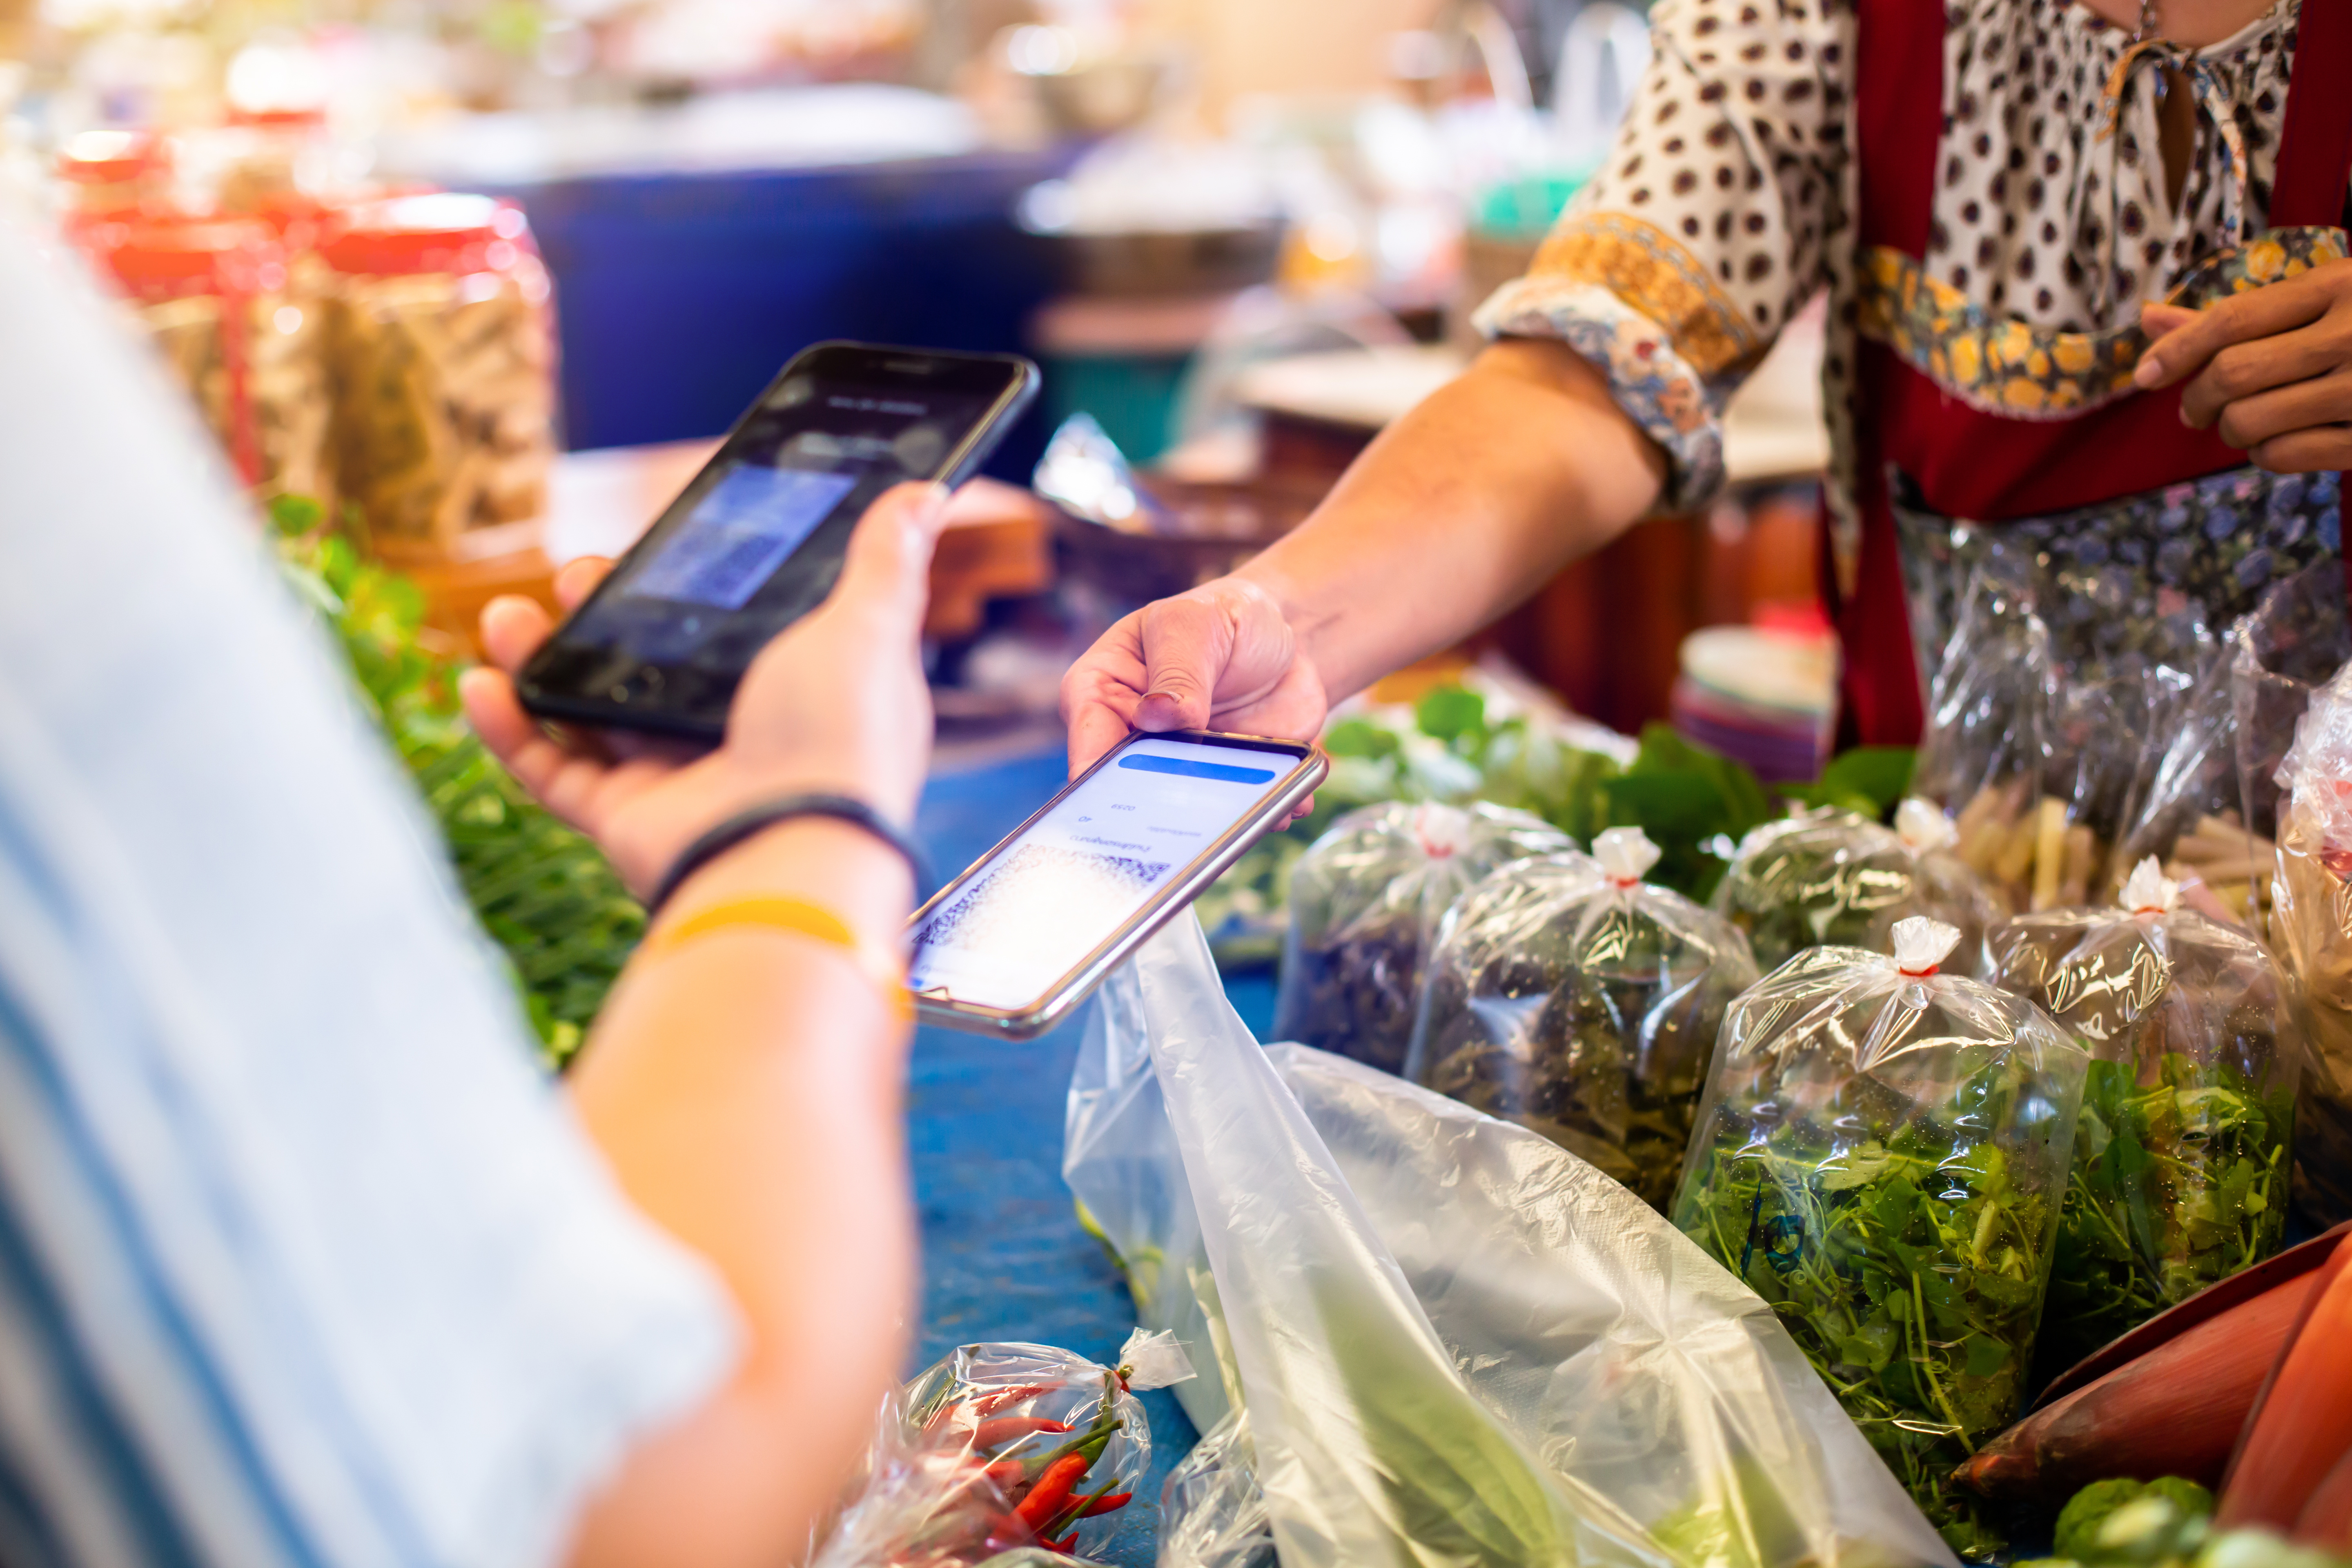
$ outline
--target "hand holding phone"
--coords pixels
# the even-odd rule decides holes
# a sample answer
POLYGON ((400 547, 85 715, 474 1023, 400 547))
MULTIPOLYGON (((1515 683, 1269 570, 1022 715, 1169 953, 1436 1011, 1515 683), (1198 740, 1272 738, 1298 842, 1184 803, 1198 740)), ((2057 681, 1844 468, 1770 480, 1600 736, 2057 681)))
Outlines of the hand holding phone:
POLYGON ((1324 755, 1309 743, 1192 731, 1129 736, 917 912, 912 919, 908 981, 924 1021, 1024 1039, 1053 1026, 1139 944, 1187 905, 1265 832, 1280 826, 1328 771, 1324 755))

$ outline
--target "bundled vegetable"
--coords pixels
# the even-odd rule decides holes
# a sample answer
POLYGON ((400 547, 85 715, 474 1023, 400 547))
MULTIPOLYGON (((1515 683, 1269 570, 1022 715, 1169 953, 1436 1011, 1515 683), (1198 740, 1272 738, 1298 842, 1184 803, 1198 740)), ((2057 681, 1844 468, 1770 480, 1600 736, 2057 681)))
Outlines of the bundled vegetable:
POLYGON ((2059 1516, 2054 1541, 2056 1556, 2025 1564, 2021 1568, 2344 1568, 2345 1558, 2336 1552, 2294 1543, 2266 1530, 2216 1528, 2214 1498, 2201 1486, 2176 1476, 2146 1481, 2121 1479, 2093 1483, 2070 1500, 2059 1516))
POLYGON ((2281 790, 2273 941, 2300 987, 2305 1032, 2305 1069, 2297 1111, 2295 1195, 2298 1205, 2323 1224, 2352 1217, 2352 666, 2314 694, 2276 776, 2281 790))
POLYGON ((1937 967, 1958 940, 1954 928, 1916 916, 1895 925, 1893 959, 1844 946, 1805 952, 1739 997, 1728 1010, 1673 1215, 1677 1225, 1773 1307, 1878 1452, 1957 1549, 1982 1554, 2000 1540, 1974 1500, 1949 1489, 1953 1470, 2016 1414, 2022 1398, 2054 1242, 2087 1057, 2030 1003, 1937 967))
POLYGON ((2283 984, 2269 954, 2250 936, 2179 903, 2178 888, 2149 858, 2134 871, 2116 907, 2025 915, 1997 929, 1990 943, 1997 984, 2041 1005, 2090 1055, 2042 1337, 2045 1370, 2059 1370, 2197 1290, 2272 1254, 2284 1236, 2295 1067, 2283 984))
POLYGON ((1482 804, 1466 806, 1389 804, 1344 815, 1299 860, 1291 877, 1291 922, 1285 952, 1274 1026, 1276 1037, 1318 1046, 1394 1073, 1404 1066, 1424 963, 1441 917, 1459 895, 1502 864, 1533 856, 1575 853, 1573 841, 1533 815, 1482 804))
POLYGON ((1192 1375, 1188 1360, 1168 1336, 1132 1335, 1117 1368, 1104 1368, 1061 1349, 1025 1343, 967 1344, 923 1373, 887 1402, 866 1467, 811 1559, 812 1568, 961 1568, 1037 1545, 1065 1556, 1105 1542, 1150 1467, 1149 1423, 1131 1389, 1160 1386, 1192 1375))
POLYGON ((1821 806, 1759 827, 1745 838, 1712 904, 1749 937, 1759 964, 1769 971, 1805 948, 1845 944, 1886 952, 1894 921, 1916 914, 1937 919, 1959 930, 1960 940, 1950 972, 1975 974, 1985 933, 2002 913, 1978 874, 1951 853, 1958 832, 1937 807, 1914 796, 1901 803, 1893 831, 1855 812, 1821 806))
POLYGON ((1504 868, 1471 891, 1448 914, 1430 963, 1406 1074, 1416 1082, 1546 1135, 1662 1209, 1674 1191, 1724 1010, 1758 975, 1745 939, 1728 922, 1675 893, 1641 882, 1659 854, 1640 829, 1611 828, 1595 839, 1595 855, 1544 858, 1504 868))

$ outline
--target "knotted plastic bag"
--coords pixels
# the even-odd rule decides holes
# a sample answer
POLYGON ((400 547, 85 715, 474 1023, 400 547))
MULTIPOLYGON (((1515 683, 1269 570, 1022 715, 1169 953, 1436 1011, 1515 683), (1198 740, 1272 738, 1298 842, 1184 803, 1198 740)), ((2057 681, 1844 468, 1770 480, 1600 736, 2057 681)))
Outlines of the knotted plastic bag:
POLYGON ((1724 1009, 1759 973, 1745 940, 1728 922, 1674 891, 1641 883, 1660 853, 1639 829, 1608 828, 1595 839, 1594 855, 1537 858, 1504 868, 1471 891, 1448 913, 1432 957, 1405 1076, 1430 1089, 1544 1134, 1662 1210, 1674 1191, 1724 1009))
POLYGON ((2042 1332, 2042 1368, 2053 1375, 2149 1317, 2277 1249, 2288 1205, 2296 1060, 2281 977, 2269 954, 2251 936, 2180 903, 2179 888, 2150 856, 2131 873, 2116 906, 2024 915, 1997 929, 1990 942, 1997 984, 2038 1003, 2090 1056, 2042 1332))
MULTIPOLYGON (((1788 1568, 1954 1561, 1853 1429, 1769 1310, 1622 1187, 1541 1137, 1361 1065, 1295 1045, 1259 1048, 1226 1002, 1198 931, 1175 921, 1104 986, 1072 1088, 1065 1174, 1139 1285, 1139 1311, 1149 1325, 1180 1324, 1202 1376, 1174 1390, 1204 1433, 1245 1401, 1248 1451, 1225 1444, 1203 1485, 1234 1502, 1240 1464, 1254 1469, 1283 1568, 1394 1563, 1788 1568)), ((1245 1537, 1189 1531, 1171 1519, 1162 1540, 1245 1537)))
POLYGON ((2312 695, 2291 747, 2278 769, 2278 869, 2272 924, 2273 942, 2301 990, 2306 1044, 2297 1115, 2295 1197, 2306 1218, 2321 1227, 2352 1217, 2352 665, 2312 695))
POLYGON ((1743 840, 1711 904, 1747 934, 1759 964, 1769 972, 1808 947, 1850 945, 1891 952, 1891 927, 1898 920, 1920 914, 1953 926, 1961 933, 1948 972, 1979 973, 1984 934, 2003 912, 1981 878, 1953 853, 1959 836, 1948 818, 1926 800, 1914 797, 1901 802, 1893 829, 1857 814, 1828 806, 1807 810, 1752 830, 1743 840))
POLYGON ((1118 1367, 1104 1367, 1062 1349, 1017 1342, 962 1345, 887 1399, 866 1466, 811 1559, 811 1568, 961 1568, 985 1563, 1009 1568, 1004 1552, 1027 1552, 1046 1560, 1097 1550, 1126 1522, 1125 1508, 1150 1465, 1149 1420, 1129 1390, 1164 1385, 1192 1373, 1182 1350, 1173 1342, 1139 1334, 1129 1341, 1118 1367))
POLYGON ((1975 1554, 1999 1544, 1994 1531, 1947 1480, 1975 1447, 2015 1416, 2025 1391, 2057 1230, 2087 1056, 2032 1004, 1975 981, 1937 972, 1958 935, 1951 927, 1915 916, 1894 926, 1894 957, 1843 946, 1802 952, 1738 999, 1727 1013, 1674 1213, 1675 1224, 1774 1307, 1870 1442, 1956 1547, 1975 1554))
POLYGON ((1481 803, 1465 807, 1391 803, 1363 807, 1340 816, 1297 863, 1290 885, 1291 922, 1286 943, 1276 1014, 1276 1035, 1338 1052, 1392 1072, 1403 1068, 1423 965, 1440 919, 1457 897, 1500 865, 1530 856, 1575 852, 1574 841, 1533 815, 1481 803))

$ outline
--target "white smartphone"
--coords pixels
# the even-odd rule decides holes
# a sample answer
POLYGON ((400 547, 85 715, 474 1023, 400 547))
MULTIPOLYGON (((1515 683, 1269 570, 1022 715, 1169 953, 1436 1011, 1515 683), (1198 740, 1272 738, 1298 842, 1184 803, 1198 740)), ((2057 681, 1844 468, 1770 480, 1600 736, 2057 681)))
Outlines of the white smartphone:
POLYGON ((1032 1037, 1058 1024, 1120 962, 1225 870, 1263 834, 1283 825, 1328 773, 1328 760, 1310 743, 1203 731, 1131 735, 916 911, 910 922, 908 983, 921 1020, 1018 1040, 1032 1037))

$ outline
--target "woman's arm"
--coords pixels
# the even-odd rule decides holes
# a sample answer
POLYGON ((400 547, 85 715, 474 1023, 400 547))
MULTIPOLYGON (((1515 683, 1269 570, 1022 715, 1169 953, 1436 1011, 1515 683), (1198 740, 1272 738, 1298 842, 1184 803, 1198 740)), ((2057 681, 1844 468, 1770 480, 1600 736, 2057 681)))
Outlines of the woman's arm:
MULTIPOLYGON (((779 825, 711 863, 677 890, 598 1020, 569 1086, 581 1119, 637 1208, 716 1268, 739 1308, 749 1347, 734 1376, 712 1400, 630 1455, 581 1521, 572 1554, 578 1564, 766 1564, 793 1558, 861 1454, 904 1352, 915 1274, 915 1240, 899 1126, 908 1025, 894 988, 848 950, 772 926, 732 925, 666 946, 678 921, 739 898, 801 898, 839 915, 869 955, 894 954, 913 895, 907 867, 890 851, 847 825, 811 818, 779 825)), ((699 833, 751 803, 808 789, 849 794, 908 820, 927 762, 931 718, 918 652, 928 564, 942 504, 938 493, 907 486, 883 498, 859 527, 842 579, 823 608, 771 644, 742 683, 721 749, 688 762, 647 750, 621 761, 557 744, 521 711, 508 677, 551 630, 545 613, 521 600, 500 600, 485 613, 484 639, 497 668, 468 676, 464 697, 476 727, 525 784, 605 846, 627 880, 643 891, 699 833)), ((566 574, 564 597, 574 603, 593 584, 594 569, 566 574)))

